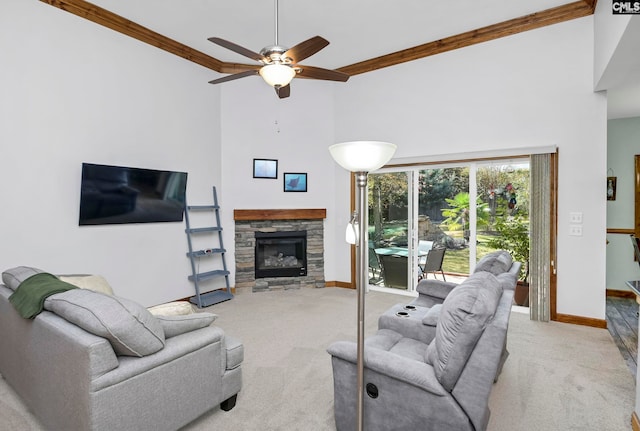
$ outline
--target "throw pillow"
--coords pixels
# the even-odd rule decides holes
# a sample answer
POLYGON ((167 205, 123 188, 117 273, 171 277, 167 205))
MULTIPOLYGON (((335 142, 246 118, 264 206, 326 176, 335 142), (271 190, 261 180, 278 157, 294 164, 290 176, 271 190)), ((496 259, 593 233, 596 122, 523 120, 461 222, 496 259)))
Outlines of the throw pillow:
POLYGON ((101 275, 59 275, 58 278, 63 281, 82 289, 86 289, 110 295, 113 295, 113 290, 106 280, 101 275))
POLYGON ((159 316, 161 315, 165 316, 174 315, 185 315, 193 313, 193 309, 190 302, 186 301, 175 301, 167 303, 158 305, 152 307, 148 307, 149 312, 155 316, 159 316))
POLYGON ((209 326, 217 317, 215 314, 204 312, 182 315, 163 315, 155 316, 157 320, 161 323, 166 338, 173 337, 191 331, 209 326))
POLYGON ((49 310, 89 332, 107 339, 111 344, 115 352, 119 355, 140 357, 152 354, 162 349, 165 344, 165 338, 162 326, 145 308, 135 302, 118 297, 83 289, 75 289, 51 296, 45 301, 45 309, 49 310))
POLYGON ((36 268, 25 266, 19 266, 7 270, 2 273, 2 280, 5 285, 10 289, 15 291, 21 282, 34 275, 45 271, 36 268))

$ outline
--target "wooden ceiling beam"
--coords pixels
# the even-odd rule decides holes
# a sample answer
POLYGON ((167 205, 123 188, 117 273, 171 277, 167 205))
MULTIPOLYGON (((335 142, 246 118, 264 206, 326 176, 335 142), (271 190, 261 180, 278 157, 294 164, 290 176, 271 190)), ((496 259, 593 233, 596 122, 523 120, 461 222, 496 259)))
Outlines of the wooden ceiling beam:
MULTIPOLYGON (((360 62, 336 69, 351 76, 403 63, 476 44, 593 14, 597 0, 580 0, 568 4, 449 37, 360 62)), ((259 68, 261 66, 224 62, 194 49, 84 0, 39 0, 45 3, 101 25, 220 73, 235 73, 259 68)))
POLYGON ((531 14, 460 34, 399 51, 339 68, 338 70, 351 76, 403 63, 488 41, 558 23, 593 14, 596 0, 581 0, 558 7, 531 14))
POLYGON ((223 62, 219 60, 162 35, 138 24, 93 4, 83 0, 40 0, 43 2, 101 25, 138 40, 193 62, 217 72, 221 72, 224 66, 223 62))

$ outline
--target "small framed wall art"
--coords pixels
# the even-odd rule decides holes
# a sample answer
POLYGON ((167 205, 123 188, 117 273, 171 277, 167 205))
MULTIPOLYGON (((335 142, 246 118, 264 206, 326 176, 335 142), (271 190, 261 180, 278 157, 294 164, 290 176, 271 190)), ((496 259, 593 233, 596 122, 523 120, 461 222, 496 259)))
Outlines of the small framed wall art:
POLYGON ((253 178, 257 178, 276 179, 277 177, 278 164, 278 160, 272 159, 253 159, 253 178))
POLYGON ((616 189, 617 177, 613 176, 609 176, 611 177, 607 177, 607 200, 615 201, 616 199, 616 189))
POLYGON ((284 192, 307 192, 307 173, 284 173, 284 192))

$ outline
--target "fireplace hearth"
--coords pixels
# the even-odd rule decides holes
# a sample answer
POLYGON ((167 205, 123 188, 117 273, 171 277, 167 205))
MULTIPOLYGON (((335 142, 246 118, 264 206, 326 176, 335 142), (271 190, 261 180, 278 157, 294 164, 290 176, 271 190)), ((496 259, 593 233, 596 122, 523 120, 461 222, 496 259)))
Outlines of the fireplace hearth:
POLYGON ((260 232, 255 232, 256 245, 255 246, 255 278, 282 277, 295 277, 307 275, 306 258, 307 231, 299 231, 260 232))

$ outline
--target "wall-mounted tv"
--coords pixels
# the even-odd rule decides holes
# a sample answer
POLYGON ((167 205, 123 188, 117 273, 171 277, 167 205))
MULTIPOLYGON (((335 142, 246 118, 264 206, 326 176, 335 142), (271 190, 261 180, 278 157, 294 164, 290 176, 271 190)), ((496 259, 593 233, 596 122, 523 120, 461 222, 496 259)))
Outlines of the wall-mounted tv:
POLYGON ((179 222, 183 220, 187 177, 188 173, 83 163, 81 184, 79 225, 89 225, 164 222, 179 222))

